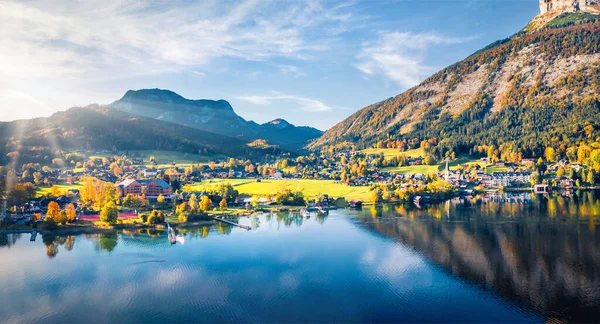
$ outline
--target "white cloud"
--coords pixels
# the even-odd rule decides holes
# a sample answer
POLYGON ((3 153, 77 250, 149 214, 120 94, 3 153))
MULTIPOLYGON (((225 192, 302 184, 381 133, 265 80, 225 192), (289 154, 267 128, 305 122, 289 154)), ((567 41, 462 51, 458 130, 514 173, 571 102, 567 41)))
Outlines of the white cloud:
POLYGON ((279 65, 279 69, 282 73, 291 75, 292 76, 295 78, 306 76, 306 73, 305 73, 298 68, 297 66, 287 65, 279 65))
POLYGON ((54 3, 44 2, 0 2, 0 70, 3 71, 0 82, 15 78, 69 78, 103 80, 174 71, 196 66, 205 66, 216 58, 227 57, 249 60, 264 60, 276 57, 299 59, 309 58, 328 47, 330 36, 319 34, 316 30, 344 29, 346 24, 350 24, 351 14, 345 12, 345 7, 324 5, 319 1, 296 2, 249 0, 239 2, 208 0, 199 2, 183 2, 91 1, 54 3))
POLYGON ((357 57, 361 61, 355 66, 368 77, 378 75, 382 75, 404 87, 411 87, 417 84, 425 78, 435 72, 436 68, 429 66, 424 63, 425 57, 429 48, 436 45, 464 43, 475 39, 471 37, 466 38, 448 37, 432 33, 421 33, 417 34, 393 31, 395 32, 380 32, 378 37, 375 41, 363 43, 362 49, 357 57))
POLYGON ((237 99, 245 101, 257 105, 269 105, 273 104, 277 102, 289 102, 296 106, 305 111, 314 112, 320 112, 329 111, 333 109, 333 108, 318 100, 300 96, 276 93, 272 95, 266 95, 238 96, 237 99))

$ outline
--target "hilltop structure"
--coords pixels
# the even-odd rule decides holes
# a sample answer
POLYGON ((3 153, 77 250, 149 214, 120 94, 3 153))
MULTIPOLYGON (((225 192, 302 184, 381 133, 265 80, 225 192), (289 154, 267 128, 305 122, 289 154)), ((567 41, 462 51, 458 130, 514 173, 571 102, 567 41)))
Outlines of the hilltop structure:
POLYGON ((549 12, 580 12, 578 11, 600 14, 600 0, 540 0, 540 8, 541 14, 545 14, 549 12))

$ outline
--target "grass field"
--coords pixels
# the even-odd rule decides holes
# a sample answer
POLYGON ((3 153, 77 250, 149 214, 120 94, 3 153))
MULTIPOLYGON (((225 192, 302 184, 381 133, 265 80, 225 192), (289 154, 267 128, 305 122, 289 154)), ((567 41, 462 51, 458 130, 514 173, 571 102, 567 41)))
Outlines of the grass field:
MULTIPOLYGON (((77 183, 71 185, 63 184, 57 185, 63 193, 63 194, 67 192, 68 190, 73 189, 78 189, 82 186, 81 185, 77 183)), ((46 195, 50 193, 51 187, 47 187, 45 186, 43 187, 39 187, 37 192, 37 196, 42 196, 46 195)))
MULTIPOLYGON (((445 166, 445 162, 434 165, 419 165, 413 166, 393 167, 383 168, 382 171, 398 173, 399 174, 415 174, 419 173, 426 174, 431 174, 439 172, 444 170, 445 166)), ((450 170, 456 170, 460 165, 469 164, 478 164, 483 167, 484 165, 475 159, 470 159, 466 157, 460 157, 453 161, 449 162, 449 166, 450 170)))
POLYGON ((420 148, 401 152, 397 149, 392 149, 382 148, 378 149, 372 148, 374 149, 366 149, 361 151, 362 153, 367 154, 379 154, 383 153, 386 159, 399 156, 400 155, 404 155, 412 157, 415 157, 424 156, 424 150, 420 148))
POLYGON ((261 182, 251 179, 219 179, 212 182, 207 181, 195 184, 192 189, 195 191, 202 191, 204 184, 230 183, 231 183, 239 193, 251 195, 272 195, 284 189, 288 188, 294 191, 302 191, 306 198, 311 198, 321 194, 327 194, 332 197, 344 197, 348 200, 357 199, 366 201, 369 197, 369 191, 368 187, 352 187, 341 184, 337 184, 332 180, 262 180, 261 182))

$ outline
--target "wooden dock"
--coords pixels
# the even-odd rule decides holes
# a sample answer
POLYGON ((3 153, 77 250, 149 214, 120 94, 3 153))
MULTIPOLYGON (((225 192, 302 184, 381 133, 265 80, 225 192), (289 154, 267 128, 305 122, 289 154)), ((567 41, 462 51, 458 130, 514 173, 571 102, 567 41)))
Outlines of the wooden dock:
POLYGON ((236 223, 223 219, 215 217, 214 218, 215 220, 221 222, 231 225, 236 226, 242 228, 246 230, 251 230, 251 227, 249 226, 243 225, 236 223))

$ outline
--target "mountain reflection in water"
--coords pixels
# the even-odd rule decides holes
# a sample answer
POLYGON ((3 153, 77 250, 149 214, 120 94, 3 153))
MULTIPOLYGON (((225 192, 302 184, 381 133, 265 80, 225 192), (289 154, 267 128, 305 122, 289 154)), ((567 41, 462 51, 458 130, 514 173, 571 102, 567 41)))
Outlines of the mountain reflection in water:
POLYGON ((291 213, 274 213, 239 219, 242 224, 252 226, 251 232, 219 222, 207 227, 179 229, 185 237, 185 245, 171 245, 163 231, 145 229, 86 235, 60 236, 45 235, 30 243, 30 234, 0 235, 0 281, 4 294, 0 295, 0 319, 4 322, 401 322, 536 322, 552 319, 589 322, 600 321, 598 284, 600 279, 600 263, 596 222, 600 216, 600 203, 598 194, 587 192, 568 196, 499 195, 451 201, 435 205, 388 205, 360 210, 339 210, 307 218, 291 213))
POLYGON ((358 223, 362 226, 413 248, 455 276, 481 284, 486 288, 495 290, 505 297, 522 302, 548 317, 581 322, 599 321, 600 315, 600 234, 596 227, 600 212, 600 195, 596 192, 583 192, 566 197, 559 195, 548 197, 527 194, 486 196, 471 198, 459 198, 437 205, 425 206, 421 209, 404 205, 364 209, 357 218, 358 223))

